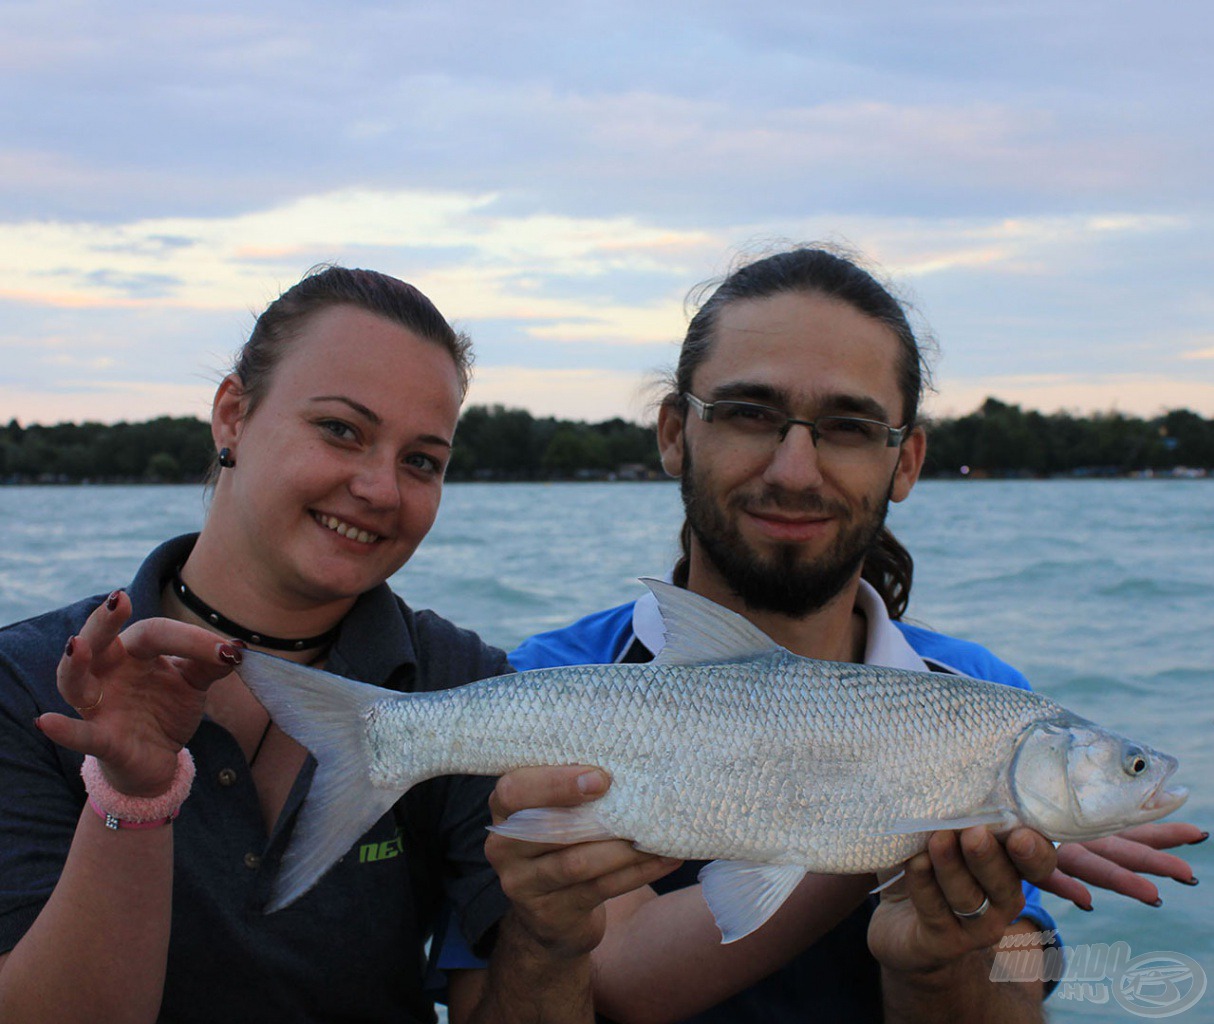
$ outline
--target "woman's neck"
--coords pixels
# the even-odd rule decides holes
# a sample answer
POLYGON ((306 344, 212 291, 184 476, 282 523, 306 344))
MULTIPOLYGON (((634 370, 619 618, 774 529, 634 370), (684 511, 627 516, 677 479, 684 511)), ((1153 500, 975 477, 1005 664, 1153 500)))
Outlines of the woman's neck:
POLYGON ((225 549, 218 558, 204 531, 184 564, 178 570, 179 580, 168 579, 162 597, 162 610, 172 618, 202 626, 224 637, 241 639, 250 646, 273 650, 276 654, 305 662, 313 659, 331 643, 330 633, 353 606, 355 600, 312 601, 272 578, 266 567, 249 560, 233 560, 225 549), (306 641, 304 648, 292 643, 279 646, 273 640, 306 641))

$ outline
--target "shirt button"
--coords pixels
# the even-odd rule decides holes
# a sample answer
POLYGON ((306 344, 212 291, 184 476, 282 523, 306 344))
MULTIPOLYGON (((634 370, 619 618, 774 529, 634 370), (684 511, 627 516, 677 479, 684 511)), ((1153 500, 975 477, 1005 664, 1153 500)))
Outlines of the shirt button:
POLYGON ((237 776, 236 771, 230 768, 223 768, 217 774, 217 780, 219 784, 224 787, 230 787, 236 782, 237 776))
POLYGON ((256 870, 261 866, 262 860, 261 856, 253 852, 249 852, 244 855, 243 861, 245 866, 251 870, 256 870))

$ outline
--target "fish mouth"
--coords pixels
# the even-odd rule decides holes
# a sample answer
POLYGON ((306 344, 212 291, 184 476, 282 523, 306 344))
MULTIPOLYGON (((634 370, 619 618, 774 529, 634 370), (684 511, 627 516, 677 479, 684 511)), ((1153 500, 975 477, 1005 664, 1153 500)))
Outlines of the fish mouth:
POLYGON ((1142 810, 1160 817, 1170 813, 1180 807, 1187 799, 1189 795, 1188 787, 1178 786, 1164 790, 1162 782, 1148 797, 1141 805, 1142 810))
POLYGON ((1176 769, 1177 765, 1173 758, 1173 762, 1158 784, 1139 806, 1143 811, 1151 814, 1155 817, 1161 817, 1179 808, 1187 799, 1190 791, 1184 786, 1165 787, 1176 769))

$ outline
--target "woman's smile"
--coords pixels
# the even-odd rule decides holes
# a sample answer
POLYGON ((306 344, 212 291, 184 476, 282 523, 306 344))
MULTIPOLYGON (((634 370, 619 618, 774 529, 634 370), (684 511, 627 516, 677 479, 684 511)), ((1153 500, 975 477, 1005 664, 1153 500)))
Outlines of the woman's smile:
POLYGON ((351 523, 330 514, 311 511, 312 516, 320 525, 342 537, 364 545, 371 545, 381 540, 381 535, 367 531, 351 523))

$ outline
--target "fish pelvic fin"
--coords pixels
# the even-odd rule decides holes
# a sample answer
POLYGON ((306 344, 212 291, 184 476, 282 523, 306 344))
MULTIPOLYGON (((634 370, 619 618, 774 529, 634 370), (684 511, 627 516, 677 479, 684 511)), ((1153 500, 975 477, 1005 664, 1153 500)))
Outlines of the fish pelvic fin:
POLYGON ((370 779, 370 749, 367 733, 367 716, 372 706, 385 698, 384 690, 259 652, 245 651, 237 673, 267 710, 276 725, 311 752, 318 763, 311 786, 297 817, 291 839, 280 866, 266 913, 277 911, 305 894, 410 787, 409 781, 391 789, 374 786, 370 779))
POLYGON ((658 665, 691 664, 734 661, 773 654, 783 649, 745 618, 701 596, 656 579, 642 578, 656 598, 666 631, 666 644, 651 664, 658 665))
POLYGON ((721 932, 723 945, 745 937, 765 923, 789 897, 806 873, 800 865, 774 864, 718 860, 710 863, 701 870, 698 877, 707 903, 721 932))
POLYGON ((508 838, 547 844, 570 844, 617 838, 615 834, 607 829, 600 821, 592 804, 573 807, 529 808, 515 812, 500 824, 489 826, 490 831, 508 838))

